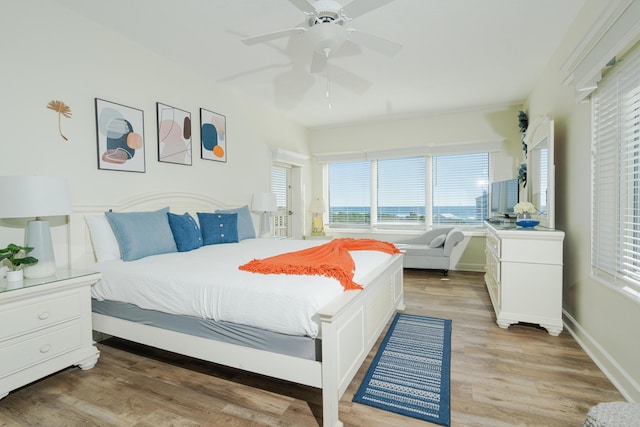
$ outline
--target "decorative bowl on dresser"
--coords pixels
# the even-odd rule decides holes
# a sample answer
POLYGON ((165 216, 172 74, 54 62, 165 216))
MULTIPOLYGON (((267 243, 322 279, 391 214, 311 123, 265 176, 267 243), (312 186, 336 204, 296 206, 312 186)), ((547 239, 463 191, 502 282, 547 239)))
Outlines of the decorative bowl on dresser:
POLYGON ((100 278, 100 273, 60 270, 53 276, 37 279, 25 279, 21 282, 8 282, 0 278, 0 399, 13 390, 75 364, 84 370, 93 368, 99 357, 99 352, 93 344, 92 336, 91 303, 90 287, 100 278))

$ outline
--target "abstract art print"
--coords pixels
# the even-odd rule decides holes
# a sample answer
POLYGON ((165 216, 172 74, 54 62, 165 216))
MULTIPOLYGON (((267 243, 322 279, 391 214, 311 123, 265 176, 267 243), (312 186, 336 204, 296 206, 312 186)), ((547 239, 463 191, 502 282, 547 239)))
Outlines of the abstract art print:
POLYGON ((144 122, 143 111, 130 107, 96 98, 96 119, 98 154, 98 169, 145 173, 144 135, 143 122, 144 122))
POLYGON ((191 115, 189 112, 175 108, 165 104, 157 103, 158 146, 158 161, 186 165, 192 165, 191 115))
POLYGON ((200 108, 201 130, 201 158, 204 159, 225 162, 227 161, 226 117, 225 116, 200 108))

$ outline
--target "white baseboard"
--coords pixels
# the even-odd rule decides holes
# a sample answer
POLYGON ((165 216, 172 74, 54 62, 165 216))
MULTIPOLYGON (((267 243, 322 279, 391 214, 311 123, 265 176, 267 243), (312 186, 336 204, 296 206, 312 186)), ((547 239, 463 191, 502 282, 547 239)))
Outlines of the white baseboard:
POLYGON ((563 310, 563 321, 564 325, 567 330, 601 370, 626 399, 631 402, 640 402, 640 386, 617 362, 598 342, 594 340, 574 318, 565 310, 563 310))
POLYGON ((462 271, 481 272, 485 272, 485 265, 484 263, 480 264, 468 263, 458 263, 449 270, 458 271, 462 271))

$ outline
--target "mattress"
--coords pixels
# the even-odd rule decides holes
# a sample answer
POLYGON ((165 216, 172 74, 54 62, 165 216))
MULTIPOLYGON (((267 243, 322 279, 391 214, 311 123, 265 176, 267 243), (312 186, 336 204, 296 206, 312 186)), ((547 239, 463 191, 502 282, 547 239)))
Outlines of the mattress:
POLYGON ((254 327, 187 316, 169 314, 154 310, 145 310, 129 303, 110 301, 100 301, 92 299, 92 312, 151 326, 186 334, 251 348, 293 356, 316 361, 321 361, 321 340, 308 337, 282 334, 254 327))
MULTIPOLYGON (((325 243, 321 241, 262 239, 247 239, 240 242, 205 246, 192 251, 156 255, 129 262, 120 260, 97 263, 93 268, 102 273, 102 277, 92 289, 92 296, 97 300, 127 302, 143 309, 154 310, 170 314, 183 315, 250 326, 288 335, 296 335, 317 338, 319 334, 318 310, 345 291, 336 279, 319 276, 250 273, 237 268, 253 259, 260 259, 325 243)), ((377 251, 351 251, 356 266, 354 281, 357 283, 376 268, 389 262, 391 255, 377 251)))

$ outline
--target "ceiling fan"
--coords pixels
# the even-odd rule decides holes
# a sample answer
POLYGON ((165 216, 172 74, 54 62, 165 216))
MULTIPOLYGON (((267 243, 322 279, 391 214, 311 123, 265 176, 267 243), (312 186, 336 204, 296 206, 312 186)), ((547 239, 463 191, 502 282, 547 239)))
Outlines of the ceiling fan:
POLYGON ((393 56, 401 50, 402 46, 394 42, 347 27, 343 24, 395 0, 353 0, 344 7, 336 1, 330 0, 287 0, 306 15, 306 25, 256 36, 248 37, 241 41, 247 45, 252 45, 290 36, 306 34, 313 46, 314 50, 310 69, 312 73, 318 73, 325 69, 330 55, 340 49, 347 40, 376 51, 389 57, 393 56))

